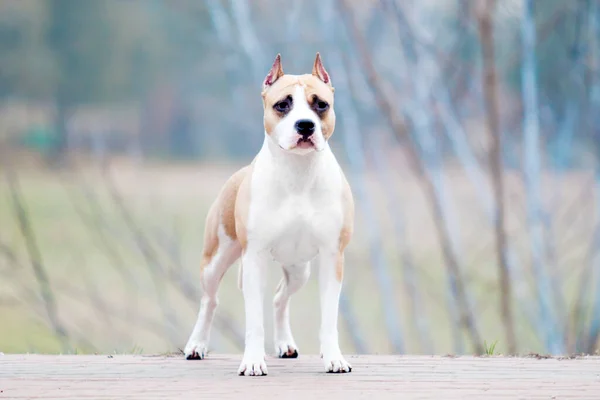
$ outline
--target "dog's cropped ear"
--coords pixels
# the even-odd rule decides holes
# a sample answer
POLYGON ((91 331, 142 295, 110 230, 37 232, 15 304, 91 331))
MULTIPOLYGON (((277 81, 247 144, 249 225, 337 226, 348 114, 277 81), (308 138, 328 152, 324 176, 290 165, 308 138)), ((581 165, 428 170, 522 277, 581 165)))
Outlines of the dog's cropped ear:
POLYGON ((279 53, 277 55, 271 69, 265 78, 263 85, 263 92, 276 82, 278 79, 284 75, 283 69, 281 63, 281 57, 279 53))
POLYGON ((332 85, 329 74, 328 73, 324 67, 322 62, 321 57, 319 52, 317 52, 313 67, 312 74, 318 78, 322 81, 330 86, 332 86, 332 85))

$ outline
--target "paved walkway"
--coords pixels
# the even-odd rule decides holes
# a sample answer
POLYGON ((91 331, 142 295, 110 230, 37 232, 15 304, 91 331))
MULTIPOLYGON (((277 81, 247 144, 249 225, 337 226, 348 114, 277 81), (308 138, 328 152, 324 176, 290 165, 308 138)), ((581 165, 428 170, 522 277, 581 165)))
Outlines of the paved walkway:
POLYGON ((600 399, 600 357, 588 357, 577 359, 494 358, 460 357, 456 358, 413 356, 357 356, 347 358, 354 366, 353 373, 340 375, 321 373, 321 359, 314 356, 301 356, 294 360, 268 359, 269 376, 263 377, 240 377, 235 375, 241 356, 210 355, 204 361, 186 361, 181 357, 115 355, 105 356, 0 355, 0 399, 140 399, 309 399, 419 399, 600 399))

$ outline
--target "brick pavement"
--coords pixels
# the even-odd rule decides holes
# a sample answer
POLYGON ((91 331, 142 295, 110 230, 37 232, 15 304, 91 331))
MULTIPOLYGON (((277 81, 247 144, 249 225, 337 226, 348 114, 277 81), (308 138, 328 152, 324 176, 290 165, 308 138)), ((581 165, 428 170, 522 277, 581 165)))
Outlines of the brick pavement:
POLYGON ((314 356, 301 356, 295 360, 268 359, 269 376, 263 377, 238 377, 236 372, 241 356, 211 355, 203 361, 187 361, 180 357, 159 356, 107 355, 90 356, 78 355, 59 356, 47 355, 0 355, 0 399, 193 399, 371 399, 542 399, 600 399, 600 357, 586 357, 578 359, 545 359, 496 357, 488 358, 466 357, 390 356, 360 356, 348 357, 354 368, 351 374, 336 375, 321 373, 321 360, 314 356))

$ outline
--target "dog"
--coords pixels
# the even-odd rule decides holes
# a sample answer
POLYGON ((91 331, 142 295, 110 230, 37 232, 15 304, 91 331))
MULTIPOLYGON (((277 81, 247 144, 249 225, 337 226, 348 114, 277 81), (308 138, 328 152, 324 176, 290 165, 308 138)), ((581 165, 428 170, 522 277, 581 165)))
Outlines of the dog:
POLYGON ((294 358, 298 356, 298 348, 292 334, 289 317, 290 297, 309 280, 311 264, 318 266, 321 315, 320 340, 321 357, 326 372, 341 373, 352 371, 352 366, 343 358, 338 341, 338 313, 344 266, 344 251, 352 236, 354 216, 354 202, 349 184, 328 143, 335 129, 334 90, 330 77, 317 53, 311 74, 297 75, 284 74, 279 53, 262 84, 262 99, 264 111, 264 141, 261 149, 250 165, 239 170, 228 179, 208 213, 201 266, 201 283, 203 291, 198 318, 184 351, 186 359, 203 359, 206 354, 212 322, 218 302, 217 293, 222 277, 230 266, 241 256, 239 285, 244 297, 246 322, 244 355, 237 374, 248 376, 267 375, 264 344, 263 305, 266 282, 266 269, 274 262, 282 267, 283 277, 278 285, 274 299, 274 336, 277 355, 281 358, 294 358))

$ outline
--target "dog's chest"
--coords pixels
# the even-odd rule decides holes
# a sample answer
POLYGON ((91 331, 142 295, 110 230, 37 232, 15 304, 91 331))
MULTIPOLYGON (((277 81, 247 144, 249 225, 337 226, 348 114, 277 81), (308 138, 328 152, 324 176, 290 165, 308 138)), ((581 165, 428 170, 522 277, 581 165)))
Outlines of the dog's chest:
POLYGON ((265 225, 270 227, 269 249, 274 259, 281 263, 288 265, 302 263, 310 261, 318 254, 319 248, 328 242, 330 237, 339 237, 339 228, 336 229, 335 215, 331 213, 328 215, 316 208, 315 204, 303 196, 289 198, 273 213, 271 218, 265 218, 266 221, 271 221, 265 225))
POLYGON ((270 191, 267 186, 263 186, 260 203, 252 207, 253 211, 254 238, 269 251, 275 260, 285 265, 292 265, 308 262, 315 258, 321 248, 337 248, 343 217, 339 191, 328 187, 316 187, 311 190, 298 193, 285 193, 274 188, 270 191))

